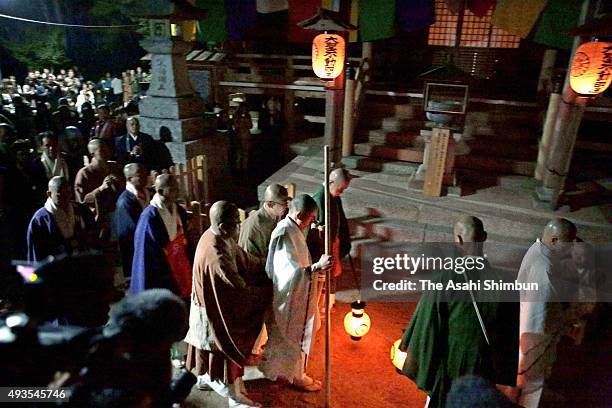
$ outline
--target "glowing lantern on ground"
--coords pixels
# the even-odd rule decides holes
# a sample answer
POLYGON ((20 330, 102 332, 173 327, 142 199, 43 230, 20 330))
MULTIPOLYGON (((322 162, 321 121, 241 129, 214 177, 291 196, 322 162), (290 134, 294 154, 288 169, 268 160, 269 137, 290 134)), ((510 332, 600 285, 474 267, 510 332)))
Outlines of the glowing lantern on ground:
POLYGON ((397 339, 394 343, 391 348, 390 353, 390 357, 394 366, 395 366, 398 371, 402 371, 407 354, 407 353, 400 350, 399 349, 400 344, 402 339, 397 339))
POLYGON ((364 309, 366 304, 360 301, 351 303, 352 311, 347 313, 344 319, 344 325, 346 332, 350 335, 352 339, 356 341, 361 339, 361 337, 368 333, 371 324, 369 316, 365 313, 364 309))
POLYGON ((596 95, 602 93, 609 87, 612 80, 612 43, 606 42, 589 42, 581 45, 577 49, 572 62, 570 77, 570 87, 577 93, 583 95, 596 95))
POLYGON ((312 50, 312 64, 315 74, 319 77, 325 80, 330 80, 334 79, 340 75, 344 69, 345 51, 345 42, 341 35, 335 34, 320 34, 313 39, 312 50))

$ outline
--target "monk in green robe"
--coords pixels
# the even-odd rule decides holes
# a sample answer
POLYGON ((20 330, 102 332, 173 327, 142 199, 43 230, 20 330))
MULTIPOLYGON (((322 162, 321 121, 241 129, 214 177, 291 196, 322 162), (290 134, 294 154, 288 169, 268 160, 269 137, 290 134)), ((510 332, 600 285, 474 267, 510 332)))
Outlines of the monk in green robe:
MULTIPOLYGON (((410 323, 403 336, 400 349, 408 353, 402 370, 403 374, 414 381, 418 388, 428 393, 428 408, 445 407, 446 396, 453 380, 467 374, 480 376, 498 384, 514 386, 516 381, 518 350, 517 336, 519 312, 517 303, 500 302, 501 293, 482 290, 472 292, 477 302, 472 302, 472 297, 468 291, 427 291, 423 293, 410 323), (482 319, 482 326, 478 318, 479 313, 482 319)), ((499 280, 502 276, 493 269, 483 257, 482 245, 486 239, 482 221, 475 217, 464 217, 455 224, 454 237, 460 257, 481 257, 485 266, 481 271, 475 268, 464 272, 466 276, 451 270, 437 271, 430 280, 444 283, 445 289, 448 282, 465 283, 466 277, 470 281, 489 279, 499 280)))

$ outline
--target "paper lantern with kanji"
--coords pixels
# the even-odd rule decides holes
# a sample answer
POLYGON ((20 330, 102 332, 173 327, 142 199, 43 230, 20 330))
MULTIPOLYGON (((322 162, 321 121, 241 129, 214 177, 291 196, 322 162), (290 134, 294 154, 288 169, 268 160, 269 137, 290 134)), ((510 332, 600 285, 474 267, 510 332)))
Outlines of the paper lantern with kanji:
POLYGON ((589 42, 581 45, 577 49, 572 63, 570 75, 570 87, 577 93, 583 95, 596 95, 602 93, 609 87, 612 80, 612 43, 606 42, 589 42))
POLYGON ((344 68, 345 54, 345 42, 341 35, 333 34, 320 34, 313 39, 312 50, 312 64, 315 74, 320 78, 327 80, 333 80, 341 74, 344 68))
POLYGON ((352 339, 357 341, 369 331, 371 322, 369 316, 364 312, 365 302, 353 302, 351 305, 352 311, 345 315, 344 324, 345 329, 352 339))

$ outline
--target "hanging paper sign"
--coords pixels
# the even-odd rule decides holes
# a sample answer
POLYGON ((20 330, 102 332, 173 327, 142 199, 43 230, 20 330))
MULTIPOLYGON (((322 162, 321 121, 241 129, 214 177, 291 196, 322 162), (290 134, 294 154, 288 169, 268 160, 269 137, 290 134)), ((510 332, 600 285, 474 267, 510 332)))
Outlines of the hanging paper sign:
POLYGON ((312 51, 312 64, 315 74, 320 78, 327 80, 332 80, 339 76, 344 68, 345 52, 345 42, 341 35, 335 34, 320 34, 313 40, 312 51))
POLYGON ((572 63, 570 75, 570 86, 576 93, 584 95, 597 95, 603 92, 609 87, 612 80, 612 43, 606 42, 589 42, 581 45, 577 49, 572 63))

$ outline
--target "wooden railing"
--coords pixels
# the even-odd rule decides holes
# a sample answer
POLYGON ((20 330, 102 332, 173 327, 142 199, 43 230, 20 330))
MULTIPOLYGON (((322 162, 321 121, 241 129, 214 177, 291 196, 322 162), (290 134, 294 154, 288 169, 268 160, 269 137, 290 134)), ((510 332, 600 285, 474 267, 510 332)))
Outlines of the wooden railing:
POLYGON ((170 172, 175 176, 184 195, 185 200, 189 203, 195 201, 204 203, 208 202, 208 184, 206 168, 206 157, 202 155, 199 155, 188 160, 185 164, 181 163, 175 165, 170 168, 170 172))

